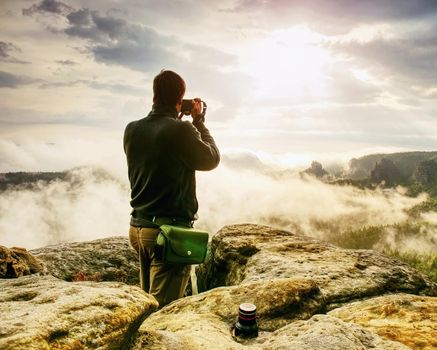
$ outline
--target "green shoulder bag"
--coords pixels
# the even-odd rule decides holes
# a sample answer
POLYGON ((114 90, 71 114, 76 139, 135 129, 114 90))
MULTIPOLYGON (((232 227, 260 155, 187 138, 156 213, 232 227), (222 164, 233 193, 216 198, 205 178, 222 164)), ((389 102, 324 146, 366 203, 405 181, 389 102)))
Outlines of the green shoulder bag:
POLYGON ((159 259, 166 263, 193 264, 200 264, 205 260, 207 253, 209 233, 205 231, 202 231, 192 228, 164 224, 160 226, 160 231, 156 240, 156 251, 159 259))

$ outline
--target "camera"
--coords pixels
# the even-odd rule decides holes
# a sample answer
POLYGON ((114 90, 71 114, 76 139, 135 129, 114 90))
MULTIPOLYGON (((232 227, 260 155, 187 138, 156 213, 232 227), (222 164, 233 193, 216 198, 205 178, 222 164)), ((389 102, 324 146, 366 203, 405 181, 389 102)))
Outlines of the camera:
MULTIPOLYGON (((191 114, 191 110, 193 109, 194 104, 194 100, 192 99, 183 99, 182 102, 181 113, 182 113, 187 116, 191 114)), ((207 105, 204 101, 200 101, 202 107, 202 111, 200 115, 202 118, 203 120, 204 118, 206 113, 207 105)))

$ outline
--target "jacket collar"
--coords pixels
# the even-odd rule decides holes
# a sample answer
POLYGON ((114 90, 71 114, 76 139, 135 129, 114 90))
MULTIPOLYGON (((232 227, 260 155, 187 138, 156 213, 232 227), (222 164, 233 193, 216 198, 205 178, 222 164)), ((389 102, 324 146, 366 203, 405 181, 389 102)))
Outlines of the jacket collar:
POLYGON ((152 109, 151 114, 156 115, 164 115, 169 116, 176 119, 178 114, 175 106, 173 107, 160 104, 154 103, 152 107, 152 109))

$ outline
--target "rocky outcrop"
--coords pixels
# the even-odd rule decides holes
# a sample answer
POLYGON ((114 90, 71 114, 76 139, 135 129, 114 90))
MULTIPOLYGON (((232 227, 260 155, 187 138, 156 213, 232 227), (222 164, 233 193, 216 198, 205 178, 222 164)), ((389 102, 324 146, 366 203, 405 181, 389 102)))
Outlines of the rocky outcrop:
POLYGON ((437 163, 436 159, 431 159, 433 160, 429 160, 421 162, 417 167, 413 175, 414 179, 420 184, 425 186, 434 185, 437 183, 437 163))
POLYGON ((97 281, 115 281, 122 282, 133 285, 139 285, 139 265, 137 255, 133 248, 131 248, 127 237, 112 237, 108 238, 84 242, 66 243, 48 246, 43 248, 31 250, 32 254, 44 262, 49 273, 58 278, 68 281, 82 281, 86 280, 97 281))
POLYGON ((377 163, 372 171, 370 177, 372 182, 380 183, 384 182, 385 186, 390 187, 395 186, 401 182, 403 178, 401 172, 397 167, 391 159, 384 158, 377 163))
POLYGON ((360 350, 364 349, 385 350, 408 350, 410 348, 400 343, 384 339, 364 328, 344 322, 336 318, 325 315, 316 315, 307 321, 298 321, 284 327, 273 334, 268 341, 263 344, 262 348, 268 350, 284 350, 288 349, 311 350, 360 350))
POLYGON ((44 265, 40 260, 36 258, 31 254, 24 248, 14 247, 9 249, 3 246, 0 246, 0 278, 15 278, 36 273, 45 273, 46 269, 44 265))
MULTIPOLYGON (((198 270, 200 284, 209 291, 171 303, 145 320, 139 330, 139 336, 134 348, 155 350, 175 348, 188 349, 302 349, 310 350, 329 349, 335 350, 342 349, 410 349, 409 344, 404 342, 402 338, 395 339, 357 322, 349 322, 334 314, 324 315, 326 311, 367 297, 399 291, 436 294, 436 285, 426 277, 407 265, 371 250, 349 250, 339 248, 318 240, 263 226, 253 225, 234 225, 225 227, 212 238, 210 259, 198 270), (257 305, 260 333, 256 339, 243 339, 233 336, 232 329, 237 317, 238 305, 243 302, 250 302, 257 305)), ((426 344, 433 344, 429 338, 426 344)), ((433 330, 428 330, 430 338, 433 330)))
POLYGON ((0 321, 0 348, 5 350, 60 349, 126 349, 132 340, 136 330, 147 315, 157 308, 158 304, 155 299, 138 288, 119 283, 102 283, 88 282, 72 283, 63 281, 51 276, 41 276, 34 275, 13 279, 0 279, 0 313, 2 317, 0 321))
POLYGON ((311 166, 299 174, 301 174, 301 175, 305 174, 316 177, 317 178, 322 178, 328 176, 329 174, 323 167, 321 163, 316 161, 311 162, 311 166))
POLYGON ((318 285, 329 309, 335 307, 340 303, 349 302, 356 299, 399 291, 415 294, 424 294, 437 295, 437 286, 427 277, 408 265, 372 250, 361 250, 343 249, 318 240, 265 226, 244 224, 223 227, 212 239, 210 258, 199 270, 199 286, 205 290, 220 286, 237 285, 257 281, 266 281, 281 278, 310 278, 318 285))
POLYGON ((405 350, 409 348, 402 344, 385 339, 359 325, 355 325, 327 315, 316 315, 306 321, 311 315, 323 311, 324 301, 313 281, 302 279, 277 279, 279 280, 255 282, 231 287, 220 287, 204 293, 177 301, 150 316, 141 326, 138 339, 133 350, 146 349, 150 350, 173 349, 200 349, 211 350, 234 349, 263 349, 267 350, 282 349, 335 350, 394 349, 405 350), (233 336, 232 331, 239 303, 246 301, 256 303, 258 310, 260 335, 253 339, 243 339, 233 336))
POLYGON ((329 315, 334 316, 348 322, 353 322, 375 332, 383 337, 401 342, 409 346, 413 349, 429 350, 433 349, 437 349, 437 298, 433 297, 420 296, 405 294, 395 294, 376 297, 363 301, 355 302, 331 311, 329 315))
MULTIPOLYGON (((274 349, 335 350, 430 349, 435 347, 436 301, 437 285, 410 266, 371 250, 342 249, 319 240, 264 226, 245 224, 223 227, 212 239, 210 257, 198 270, 198 283, 203 293, 175 301, 147 317, 157 306, 157 302, 138 288, 121 283, 99 282, 66 282, 52 276, 36 275, 0 280, 0 313, 4 316, 0 323, 0 349, 152 349, 274 349), (248 302, 256 304, 260 333, 256 339, 235 338, 232 331, 237 317, 239 303, 248 302)), ((31 251, 47 265, 49 273, 68 281, 87 280, 118 280, 137 284, 138 268, 137 258, 126 237, 115 237, 91 242, 63 244, 31 251)))

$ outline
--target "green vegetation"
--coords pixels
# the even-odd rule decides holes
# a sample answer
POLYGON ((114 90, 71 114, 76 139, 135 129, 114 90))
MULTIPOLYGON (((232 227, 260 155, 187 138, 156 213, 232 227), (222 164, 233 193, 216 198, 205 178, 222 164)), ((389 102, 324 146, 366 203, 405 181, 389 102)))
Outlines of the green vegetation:
MULTIPOLYGON (((426 222, 418 222, 409 221, 392 225, 364 227, 356 230, 345 231, 335 234, 331 233, 326 237, 330 242, 343 248, 356 249, 374 249, 382 252, 387 255, 392 256, 411 265, 420 271, 426 274, 437 283, 437 242, 433 237, 437 231, 437 226, 426 222), (411 245, 422 243, 428 246, 434 246, 436 252, 428 253, 420 253, 404 246, 406 242, 411 242, 411 245)), ((437 205, 437 199, 433 199, 432 204, 424 205, 424 209, 430 206, 437 205)), ((416 211, 422 210, 417 206, 416 211)))
POLYGON ((418 270, 426 274, 435 282, 437 282, 437 253, 421 254, 414 252, 403 252, 396 250, 385 250, 382 252, 387 255, 392 256, 412 266, 418 270))
POLYGON ((415 170, 421 162, 437 159, 437 152, 398 152, 400 153, 384 154, 371 154, 359 158, 355 158, 350 161, 350 177, 354 179, 361 179, 370 177, 370 173, 378 162, 385 158, 393 162, 397 167, 404 178, 411 178, 415 170))
POLYGON ((432 197, 427 200, 415 206, 408 210, 408 214, 413 218, 415 219, 419 218, 421 213, 425 213, 435 211, 433 212, 437 212, 437 197, 432 197))
POLYGON ((341 247, 351 249, 372 249, 379 242, 381 242, 385 235, 386 226, 371 226, 369 227, 364 227, 357 230, 348 231, 344 231, 336 234, 330 234, 328 238, 329 241, 334 244, 341 247))

